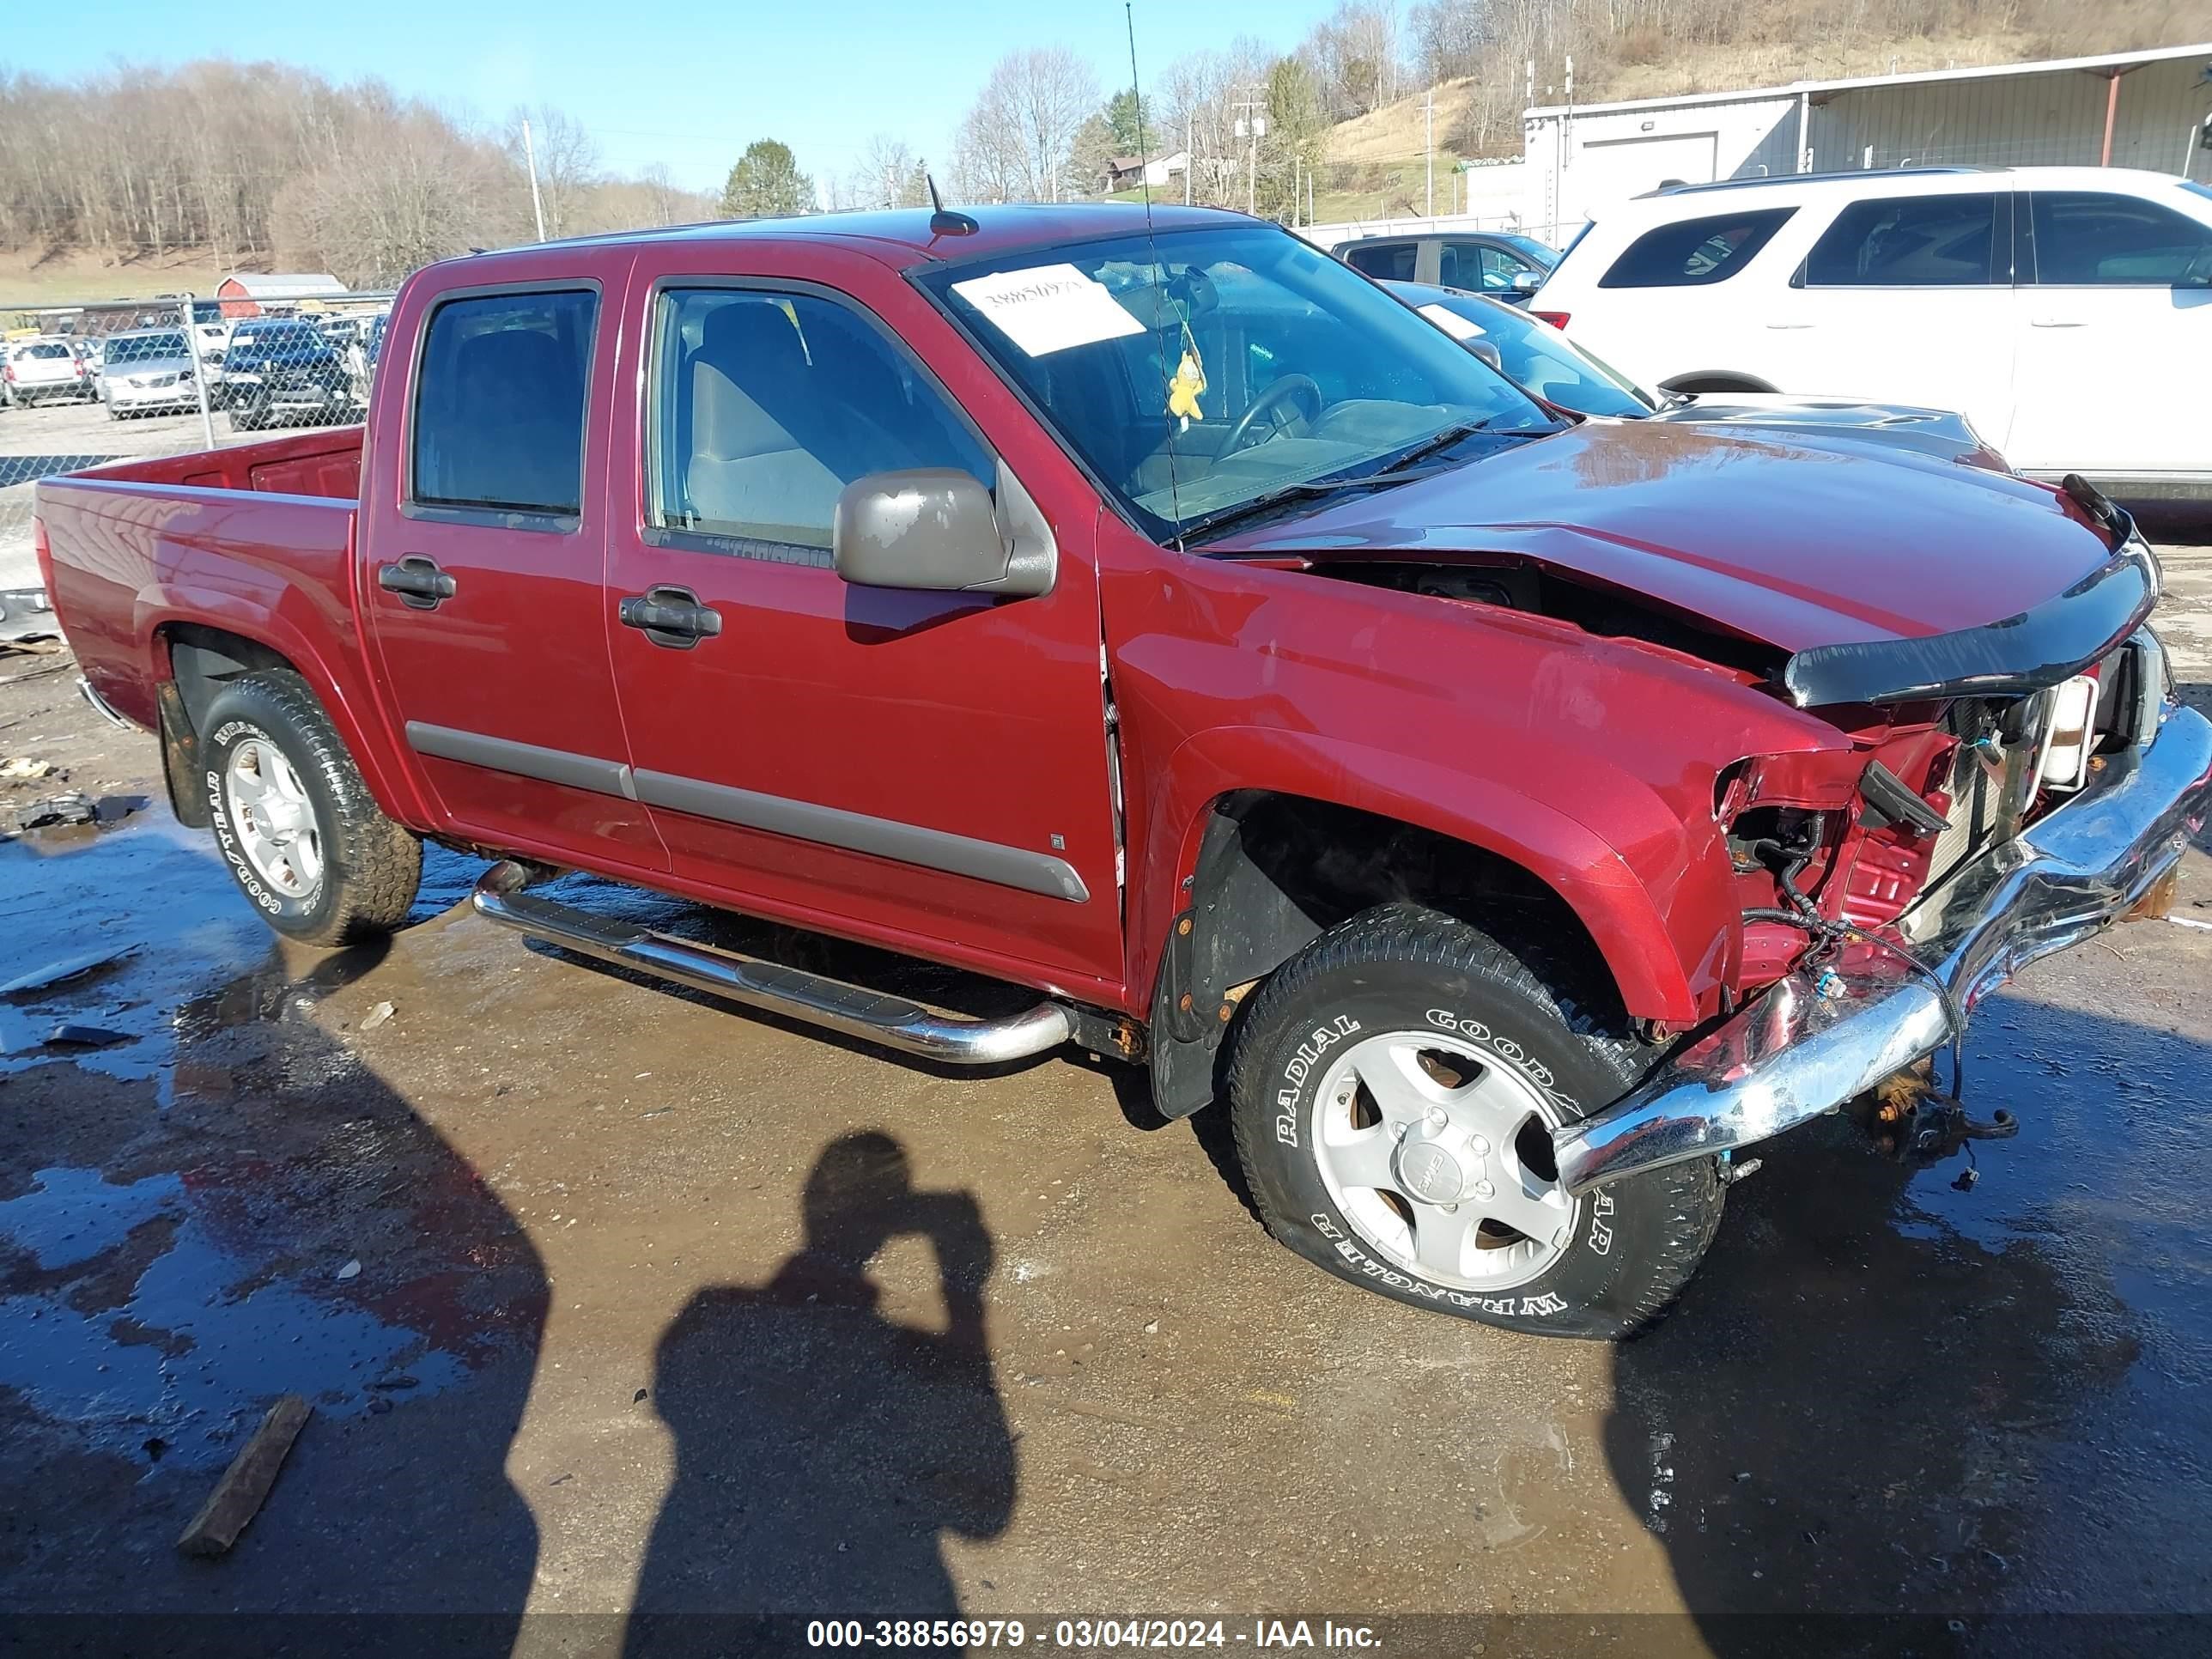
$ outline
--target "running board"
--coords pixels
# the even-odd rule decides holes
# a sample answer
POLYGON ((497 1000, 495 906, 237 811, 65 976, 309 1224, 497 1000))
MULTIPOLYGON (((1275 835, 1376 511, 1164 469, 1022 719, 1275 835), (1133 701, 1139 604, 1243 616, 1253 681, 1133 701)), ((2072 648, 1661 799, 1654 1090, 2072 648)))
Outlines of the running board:
POLYGON ((1004 1019, 979 1020, 939 1013, 911 1001, 785 966, 681 939, 522 892, 531 872, 511 860, 495 865, 477 883, 471 901, 477 914, 538 941, 920 1057, 954 1065, 988 1066, 1033 1057, 1062 1044, 1074 1034, 1074 1019, 1067 1008, 1048 1000, 1004 1019))

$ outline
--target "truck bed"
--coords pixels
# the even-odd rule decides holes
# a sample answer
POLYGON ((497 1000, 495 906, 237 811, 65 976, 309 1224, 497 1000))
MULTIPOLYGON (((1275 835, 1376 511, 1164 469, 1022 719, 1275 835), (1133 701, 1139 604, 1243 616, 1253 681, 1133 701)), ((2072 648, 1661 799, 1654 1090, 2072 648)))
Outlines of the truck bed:
POLYGON ((283 650, 309 677, 343 693, 353 690, 363 659, 351 557, 361 477, 362 428, 350 427, 304 431, 251 445, 122 463, 44 480, 36 486, 37 549, 47 590, 90 684, 117 711, 150 728, 156 723, 155 682, 165 673, 165 626, 225 627, 283 650))

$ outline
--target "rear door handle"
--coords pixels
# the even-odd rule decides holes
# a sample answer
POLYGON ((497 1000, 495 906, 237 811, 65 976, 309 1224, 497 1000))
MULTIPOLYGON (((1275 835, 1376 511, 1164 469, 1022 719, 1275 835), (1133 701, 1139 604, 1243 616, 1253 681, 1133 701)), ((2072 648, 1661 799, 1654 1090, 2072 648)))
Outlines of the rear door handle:
POLYGON ((396 563, 380 566, 376 577, 380 588, 399 594, 404 604, 414 609, 431 610, 457 593, 456 580, 442 571, 434 560, 423 556, 407 556, 396 563))
POLYGON ((1765 325, 1769 331, 1792 331, 1808 330, 1814 328, 1816 325, 1802 322, 1770 322, 1765 325))
POLYGON ((2038 316, 2031 319, 2031 326, 2038 328, 2078 328, 2085 325, 2084 321, 2051 316, 2038 316))
POLYGON ((652 643, 671 648, 691 649, 702 639, 720 635, 723 622, 719 612, 702 604, 694 592, 682 586, 655 585, 644 594, 623 598, 618 605, 618 618, 623 625, 642 631, 652 643))

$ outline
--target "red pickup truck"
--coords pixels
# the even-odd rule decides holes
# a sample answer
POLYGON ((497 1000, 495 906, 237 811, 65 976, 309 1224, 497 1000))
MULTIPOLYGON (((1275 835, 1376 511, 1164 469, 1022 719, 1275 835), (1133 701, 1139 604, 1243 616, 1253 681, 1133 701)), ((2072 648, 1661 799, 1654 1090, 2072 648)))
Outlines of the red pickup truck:
POLYGON ((1257 1207, 1280 1241, 1325 1269, 1407 1303, 1532 1332, 1619 1336, 1668 1304, 1711 1241, 1742 1150, 1899 1078, 1872 1129, 1902 1157, 1986 1132, 1932 1082, 1976 998, 2021 963, 2160 899, 2212 791, 2212 725, 2174 703, 2150 615, 2160 575, 2126 516, 2084 485, 2055 489, 1879 446, 1574 417, 1532 398, 1367 279, 1271 225, 1206 211, 1088 207, 858 216, 670 229, 471 256, 417 272, 396 302, 367 427, 100 469, 39 486, 40 545, 55 603, 95 695, 160 736, 175 813, 212 831, 241 889, 281 932, 331 945, 401 923, 427 837, 497 856, 473 902, 521 933, 945 1062, 1005 1063, 1069 1042, 1148 1066, 1158 1109, 1176 1117, 1224 1097, 1257 1207), (650 932, 526 890, 541 874, 574 868, 1032 987, 1018 1016, 978 1020, 650 932))

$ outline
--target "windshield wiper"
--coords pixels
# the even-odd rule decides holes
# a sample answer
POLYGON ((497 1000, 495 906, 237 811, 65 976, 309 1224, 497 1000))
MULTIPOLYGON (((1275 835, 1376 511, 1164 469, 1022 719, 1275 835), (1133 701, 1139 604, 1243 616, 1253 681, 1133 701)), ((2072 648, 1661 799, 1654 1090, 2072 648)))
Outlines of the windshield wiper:
POLYGON ((1491 422, 1487 419, 1452 424, 1394 458, 1389 469, 1356 476, 1318 478, 1287 483, 1220 514, 1200 519, 1182 528, 1183 540, 1195 540, 1279 507, 1291 501, 1333 495, 1345 492, 1389 488, 1425 479, 1450 469, 1443 466, 1413 466, 1408 464, 1434 453, 1465 438, 1489 429, 1491 422))

